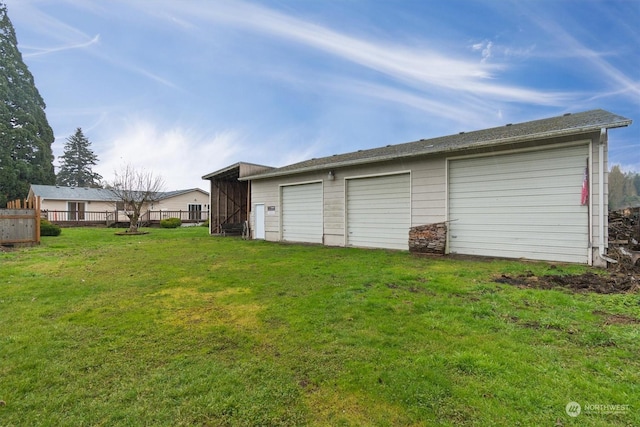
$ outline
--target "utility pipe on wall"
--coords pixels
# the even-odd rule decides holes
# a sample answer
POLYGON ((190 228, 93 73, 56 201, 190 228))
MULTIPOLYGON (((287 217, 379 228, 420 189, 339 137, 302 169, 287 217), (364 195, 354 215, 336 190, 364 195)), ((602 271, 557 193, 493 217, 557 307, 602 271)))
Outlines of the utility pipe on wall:
POLYGON ((599 255, 601 259, 611 263, 617 263, 617 261, 606 256, 605 251, 605 240, 604 231, 605 227, 604 206, 605 201, 604 198, 604 148, 607 141, 607 128, 601 128, 599 142, 599 156, 598 160, 599 168, 598 192, 599 200, 598 198, 599 218, 599 255))

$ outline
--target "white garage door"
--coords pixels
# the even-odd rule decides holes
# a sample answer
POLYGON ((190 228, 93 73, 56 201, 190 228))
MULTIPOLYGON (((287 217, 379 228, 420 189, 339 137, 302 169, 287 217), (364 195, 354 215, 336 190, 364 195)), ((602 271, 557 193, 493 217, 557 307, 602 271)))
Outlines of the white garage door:
POLYGON ((282 187, 282 236, 285 241, 297 242, 322 243, 323 238, 322 183, 307 184, 288 186, 282 187))
POLYGON ((352 246, 397 249, 408 249, 408 233, 410 226, 410 174, 405 174, 365 178, 351 179, 347 180, 347 244, 352 246))
POLYGON ((584 263, 588 263, 588 207, 581 205, 581 190, 589 147, 581 145, 539 151, 454 160, 449 163, 449 247, 451 253, 584 263))

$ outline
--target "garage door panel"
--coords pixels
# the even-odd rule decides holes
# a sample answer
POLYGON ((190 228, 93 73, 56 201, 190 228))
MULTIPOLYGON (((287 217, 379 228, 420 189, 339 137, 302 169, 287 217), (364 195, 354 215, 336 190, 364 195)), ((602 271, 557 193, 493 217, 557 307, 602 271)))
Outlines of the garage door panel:
MULTIPOLYGON (((581 181, 582 174, 587 163, 583 159, 583 164, 575 168, 567 168, 550 172, 541 170, 535 171, 529 171, 525 173, 519 172, 515 172, 511 174, 503 173, 495 173, 491 175, 479 173, 474 177, 466 177, 463 179, 459 177, 452 177, 448 184, 459 185, 467 191, 480 190, 486 188, 494 189, 495 187, 512 189, 525 188, 540 188, 541 185, 546 185, 549 179, 555 178, 562 181, 567 186, 581 181), (567 175, 572 175, 575 179, 571 182, 565 182, 567 175)), ((469 170, 473 171, 474 167, 469 170)))
POLYGON ((323 237, 322 183, 318 183, 306 184, 289 186, 282 187, 282 237, 284 241, 314 243, 322 243, 323 237))
POLYGON ((471 185, 481 183, 501 182, 507 179, 511 182, 528 181, 534 182, 537 180, 540 182, 544 181, 546 177, 558 176, 559 177, 565 176, 567 171, 572 172, 579 172, 585 167, 582 164, 582 168, 560 169, 542 169, 534 171, 526 170, 516 170, 509 172, 503 170, 492 173, 488 171, 479 171, 476 176, 470 175, 473 173, 473 169, 466 171, 464 175, 453 177, 452 183, 465 183, 471 185))
POLYGON ((488 165, 494 169, 494 174, 489 170, 483 170, 477 171, 477 175, 473 175, 473 170, 461 171, 460 174, 455 176, 454 179, 464 182, 474 182, 476 177, 485 177, 488 181, 501 179, 503 177, 515 177, 521 179, 535 179, 541 173, 545 176, 563 176, 566 169, 573 170, 581 168, 575 165, 566 167, 551 165, 546 163, 534 171, 529 168, 531 160, 517 165, 507 165, 504 169, 499 165, 488 165))
POLYGON ((375 239, 373 240, 382 238, 386 240, 389 239, 400 240, 407 244, 408 235, 398 235, 397 229, 381 229, 378 227, 370 226, 372 227, 353 227, 349 229, 356 233, 364 232, 367 233, 359 238, 368 240, 375 239))
MULTIPOLYGON (((504 247, 517 248, 523 244, 527 244, 527 251, 532 247, 539 246, 549 248, 548 239, 558 239, 552 250, 563 247, 575 247, 575 244, 583 240, 575 236, 563 237, 561 233, 540 233, 535 231, 531 234, 514 232, 510 233, 505 233, 506 238, 502 240, 495 240, 491 235, 485 234, 479 234, 471 232, 466 235, 464 239, 460 239, 456 244, 457 247, 462 247, 477 246, 482 249, 497 247, 504 247)), ((451 240, 453 245, 457 239, 452 236, 451 240)), ((522 248, 517 249, 522 251, 522 248)))
POLYGON ((387 188, 376 188, 378 189, 363 191, 352 195, 352 200, 373 200, 388 201, 392 200, 401 201, 406 201, 406 197, 410 194, 408 192, 398 193, 393 193, 393 188, 385 189, 387 188))
POLYGON ((538 235, 543 234, 560 234, 565 239, 570 239, 574 238, 581 239, 580 233, 582 226, 578 224, 576 225, 562 225, 552 226, 539 220, 538 221, 518 222, 511 222, 509 227, 505 227, 504 223, 497 220, 481 222, 480 221, 472 222, 467 222, 463 225, 457 225, 454 230, 459 234, 450 234, 457 237, 462 234, 469 236, 477 234, 483 235, 489 240, 499 237, 506 238, 522 236, 523 232, 525 234, 534 233, 538 235), (500 236, 496 236, 499 232, 500 236))
MULTIPOLYGON (((477 246, 470 246, 466 248, 464 253, 467 255, 471 255, 486 256, 485 250, 490 250, 492 254, 491 257, 516 258, 522 258, 532 260, 549 261, 548 256, 549 252, 547 246, 532 246, 529 250, 526 257, 520 257, 514 256, 514 251, 519 251, 519 246, 515 245, 511 246, 493 245, 489 245, 486 249, 482 249, 477 246)), ((557 256, 568 257, 572 257, 576 250, 572 247, 559 247, 554 252, 557 256)))
POLYGON ((408 232, 410 225, 410 174, 404 174, 394 175, 365 178, 351 179, 347 180, 347 244, 355 246, 398 249, 408 249, 408 232))
POLYGON ((368 231, 368 233, 362 236, 357 239, 358 244, 353 246, 375 248, 398 249, 405 249, 408 245, 407 240, 408 236, 401 237, 395 232, 379 233, 375 230, 360 230, 363 231, 368 231), (385 246, 380 243, 383 241, 385 246))
MULTIPOLYGON (((539 244, 539 241, 530 242, 525 240, 510 244, 484 243, 486 245, 480 249, 485 250, 489 249, 493 251, 504 251, 512 253, 511 257, 513 257, 513 253, 515 251, 519 251, 522 244, 527 244, 529 252, 541 254, 548 253, 548 246, 539 244)), ((567 255, 573 254, 574 250, 574 247, 570 245, 565 245, 554 248, 554 252, 555 252, 567 255)), ((467 248, 470 250, 475 250, 480 247, 476 244, 467 244, 467 248)), ((539 259, 541 258, 530 257, 533 259, 539 259)), ((481 254, 481 252, 477 252, 476 254, 481 254)), ((530 258, 529 254, 526 258, 530 258)))
MULTIPOLYGON (((531 248, 526 257, 520 257, 514 256, 514 248, 499 246, 486 248, 491 251, 491 257, 511 258, 509 259, 518 258, 524 258, 532 260, 548 261, 549 252, 547 247, 531 248)), ((486 250, 480 249, 476 246, 473 247, 465 248, 464 252, 459 252, 468 255, 487 256, 486 250)), ((575 252, 575 248, 559 248, 556 252, 558 257, 573 258, 575 252)), ((574 261, 565 261, 568 262, 576 262, 574 261)))
POLYGON ((393 224, 388 223, 395 220, 406 222, 404 218, 406 211, 402 212, 391 212, 378 210, 376 211, 355 211, 351 212, 352 217, 355 215, 359 215, 362 217, 357 220, 357 224, 352 220, 350 228, 355 229, 362 226, 374 226, 376 227, 393 229, 398 228, 393 224), (383 221, 378 218, 382 215, 387 219, 383 221))
MULTIPOLYGON (((519 198, 506 196, 500 197, 488 197, 482 198, 478 197, 470 198, 452 203, 450 207, 454 209, 459 208, 464 208, 473 209, 478 208, 493 209, 494 211, 498 208, 510 208, 512 213, 517 213, 526 214, 530 208, 536 208, 542 206, 553 206, 554 208, 571 207, 565 205, 569 200, 567 199, 573 199, 573 202, 579 205, 580 199, 580 195, 570 194, 571 197, 565 194, 555 195, 535 197, 519 198), (490 206, 483 206, 482 203, 487 201, 491 202, 490 206)), ((451 216, 452 221, 457 217, 451 216)))
POLYGON ((507 188, 515 189, 524 187, 527 188, 537 188, 547 183, 549 178, 557 177, 565 179, 567 174, 574 176, 580 176, 584 170, 585 164, 578 168, 566 168, 563 170, 554 170, 554 174, 547 171, 532 171, 525 174, 518 173, 508 174, 503 173, 490 175, 478 173, 475 177, 466 177, 462 179, 458 177, 452 177, 449 184, 457 184, 464 185, 464 189, 471 191, 474 189, 493 188, 497 185, 507 188))
MULTIPOLYGON (((567 165, 567 159, 571 160, 574 155, 566 151, 565 155, 560 153, 555 157, 551 159, 544 154, 533 152, 528 152, 523 155, 517 154, 513 156, 509 164, 505 164, 500 160, 490 161, 484 163, 494 167, 492 174, 490 169, 478 171, 479 176, 484 176, 493 177, 503 175, 510 175, 515 173, 524 176, 534 176, 529 168, 530 162, 543 161, 537 170, 549 173, 556 173, 574 165, 567 165)), ((475 178, 474 171, 468 170, 459 172, 455 178, 475 178)))
POLYGON ((454 160, 449 163, 449 188, 450 252, 457 253, 586 263, 588 250, 588 207, 580 205, 580 195, 589 147, 582 145, 529 152, 454 160))
MULTIPOLYGON (((491 191, 496 189, 517 191, 518 190, 531 190, 540 189, 541 186, 546 185, 552 176, 542 177, 537 177, 529 179, 520 179, 506 176, 501 179, 482 180, 482 176, 473 181, 453 181, 449 184, 461 186, 460 190, 470 194, 479 191, 491 191)), ((565 182, 563 181, 558 183, 560 188, 565 187, 570 187, 577 182, 565 182)), ((584 169, 580 171, 563 171, 566 173, 573 173, 577 175, 582 173, 584 169)), ((563 179, 561 175, 558 175, 559 179, 563 179)))
MULTIPOLYGON (((486 236, 479 236, 469 235, 464 241, 457 244, 456 248, 467 248, 471 247, 483 250, 488 250, 498 248, 507 248, 512 251, 522 252, 522 246, 526 246, 527 253, 539 247, 544 247, 547 253, 549 247, 546 241, 555 237, 551 234, 545 234, 534 237, 523 237, 521 233, 519 236, 515 235, 507 240, 503 241, 496 241, 491 239, 487 239, 486 236)), ((553 252, 555 253, 562 248, 574 248, 571 250, 575 251, 575 245, 582 241, 574 238, 572 239, 561 239, 553 248, 553 252)), ((513 257, 526 257, 524 255, 513 257)), ((457 252, 460 253, 467 253, 465 252, 457 252)))

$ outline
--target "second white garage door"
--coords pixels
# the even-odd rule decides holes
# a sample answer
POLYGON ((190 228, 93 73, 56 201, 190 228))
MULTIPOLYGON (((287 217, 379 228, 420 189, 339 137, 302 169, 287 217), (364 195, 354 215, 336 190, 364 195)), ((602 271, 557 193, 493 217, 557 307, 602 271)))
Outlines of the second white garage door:
POLYGON ((322 183, 311 183, 306 184, 286 186, 282 187, 282 237, 283 241, 314 243, 323 243, 323 213, 322 206, 323 202, 322 189, 322 183))
POLYGON ((586 144, 538 151, 453 160, 449 164, 449 248, 452 253, 584 263, 588 263, 588 207, 581 205, 581 191, 588 152, 586 144))
POLYGON ((408 233, 410 226, 410 173, 394 175, 352 179, 346 180, 347 190, 347 244, 352 246, 395 249, 408 249, 408 233))

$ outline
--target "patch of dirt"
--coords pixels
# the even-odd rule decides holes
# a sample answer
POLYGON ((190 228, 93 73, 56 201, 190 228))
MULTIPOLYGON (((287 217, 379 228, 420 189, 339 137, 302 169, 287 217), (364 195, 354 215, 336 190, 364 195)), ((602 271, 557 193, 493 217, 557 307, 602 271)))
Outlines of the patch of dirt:
POLYGON ((114 233, 115 235, 122 236, 134 236, 145 235, 149 233, 148 231, 139 231, 135 232, 123 231, 122 232, 118 232, 114 233))
MULTIPOLYGON (((399 285, 395 283, 387 283, 386 286, 391 289, 399 289, 407 291, 413 293, 418 293, 432 295, 436 295, 431 291, 423 287, 415 286, 411 286, 399 285)), ((427 280, 421 278, 417 281, 426 284, 427 280)))
MULTIPOLYGON (((551 275, 537 276, 530 272, 526 274, 517 276, 503 275, 493 281, 499 283, 508 284, 524 288, 549 289, 560 288, 575 292, 592 292, 604 294, 640 292, 640 207, 609 212, 609 249, 606 256, 616 262, 609 263, 609 268, 597 273, 589 272, 579 275, 551 275)), ((625 319, 610 317, 608 321, 612 323, 620 323, 625 319)))
POLYGON ((604 325, 621 325, 640 324, 640 319, 631 316, 620 314, 613 314, 602 311, 597 310, 592 313, 598 315, 605 317, 604 325))
POLYGON ((560 288, 567 289, 573 292, 593 292, 602 294, 625 293, 640 292, 640 274, 635 273, 635 269, 630 271, 613 271, 601 274, 597 274, 590 272, 579 275, 551 275, 537 276, 530 272, 524 275, 515 276, 503 275, 493 280, 498 283, 514 285, 522 288, 551 289, 560 288))

